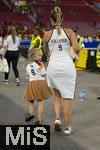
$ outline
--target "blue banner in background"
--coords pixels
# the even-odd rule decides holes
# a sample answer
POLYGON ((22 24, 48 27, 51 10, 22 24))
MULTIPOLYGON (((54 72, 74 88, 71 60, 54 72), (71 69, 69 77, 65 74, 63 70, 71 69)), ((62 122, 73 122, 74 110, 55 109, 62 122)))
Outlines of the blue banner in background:
POLYGON ((20 46, 29 46, 30 45, 30 41, 32 40, 28 39, 26 40, 22 40, 20 44, 20 46))
POLYGON ((83 43, 86 49, 87 48, 97 48, 99 46, 100 42, 100 41, 94 41, 92 42, 83 42, 83 43))

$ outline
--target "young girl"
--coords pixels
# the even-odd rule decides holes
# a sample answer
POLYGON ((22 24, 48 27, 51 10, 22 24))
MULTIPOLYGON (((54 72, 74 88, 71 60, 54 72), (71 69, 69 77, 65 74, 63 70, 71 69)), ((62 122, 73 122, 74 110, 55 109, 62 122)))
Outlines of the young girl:
POLYGON ((49 96, 51 96, 51 92, 47 85, 46 78, 45 80, 46 74, 45 69, 43 63, 41 62, 42 56, 38 50, 33 48, 31 51, 32 51, 29 56, 30 56, 29 64, 27 65, 26 70, 29 80, 29 82, 27 83, 24 95, 24 99, 28 101, 29 102, 28 107, 28 113, 25 119, 26 122, 27 120, 27 122, 34 118, 33 112, 34 110, 34 100, 37 100, 38 104, 38 119, 35 124, 43 124, 41 123, 43 119, 43 99, 48 99, 49 96))

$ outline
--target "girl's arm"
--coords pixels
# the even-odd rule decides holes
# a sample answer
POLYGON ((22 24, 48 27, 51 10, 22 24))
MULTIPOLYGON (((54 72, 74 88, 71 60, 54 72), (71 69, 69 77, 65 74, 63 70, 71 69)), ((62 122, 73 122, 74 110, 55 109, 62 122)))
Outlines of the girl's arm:
POLYGON ((26 77, 29 81, 29 65, 27 65, 26 70, 26 77))
POLYGON ((46 78, 46 74, 43 74, 42 77, 45 78, 46 78))

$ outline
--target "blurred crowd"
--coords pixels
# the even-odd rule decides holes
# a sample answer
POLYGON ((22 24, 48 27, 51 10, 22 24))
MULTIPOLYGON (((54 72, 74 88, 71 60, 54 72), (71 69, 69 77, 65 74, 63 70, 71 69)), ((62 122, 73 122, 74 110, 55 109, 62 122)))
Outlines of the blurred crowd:
MULTIPOLYGON (((6 37, 7 35, 7 28, 11 25, 15 26, 18 36, 23 40, 27 40, 29 39, 31 40, 33 35, 35 26, 33 25, 34 26, 30 29, 29 30, 27 26, 22 24, 23 23, 17 23, 17 22, 15 23, 11 22, 7 22, 5 21, 4 23, 0 25, 0 37, 6 37)), ((84 36, 79 34, 79 33, 76 32, 76 36, 79 43, 85 42, 100 41, 100 32, 94 33, 94 35, 92 36, 88 35, 88 34, 84 36)), ((45 26, 41 25, 39 27, 40 29, 40 33, 39 33, 41 37, 42 38, 46 30, 48 30, 45 26)))

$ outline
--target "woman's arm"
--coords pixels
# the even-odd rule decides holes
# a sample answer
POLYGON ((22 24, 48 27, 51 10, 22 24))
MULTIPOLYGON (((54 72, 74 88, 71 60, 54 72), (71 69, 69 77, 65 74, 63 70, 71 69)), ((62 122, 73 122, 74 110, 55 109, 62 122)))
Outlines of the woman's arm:
POLYGON ((52 33, 51 31, 48 31, 44 34, 43 39, 43 46, 45 55, 48 56, 49 48, 48 47, 48 43, 52 33))
POLYGON ((71 45, 74 51, 76 52, 80 50, 80 48, 77 42, 77 40, 74 32, 70 29, 65 29, 65 31, 69 38, 71 43, 71 45))
POLYGON ((46 35, 44 35, 43 40, 43 45, 44 53, 47 57, 48 55, 48 45, 46 39, 46 35))

